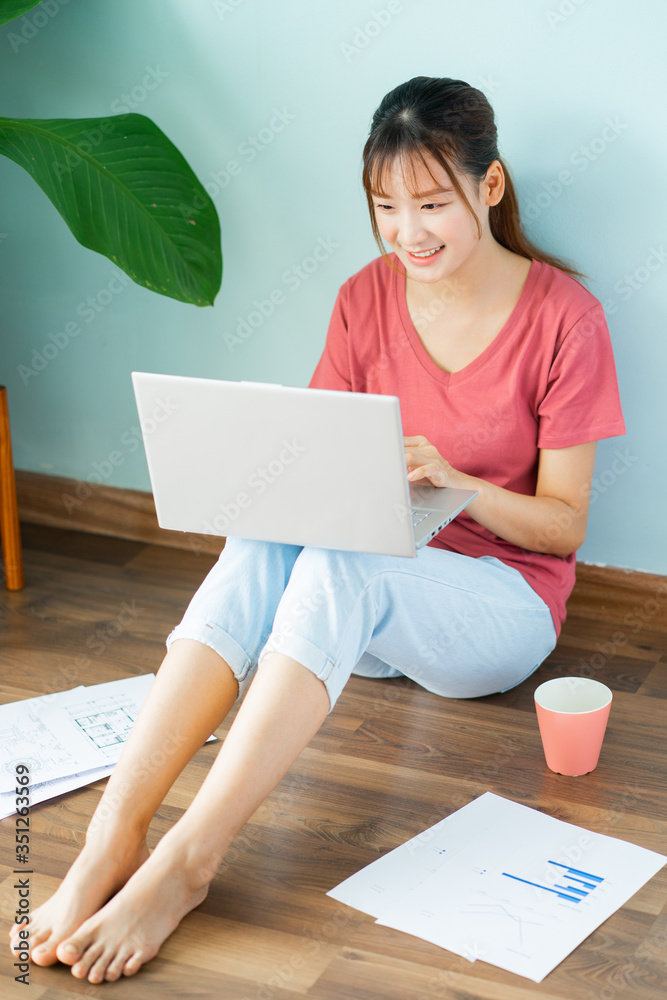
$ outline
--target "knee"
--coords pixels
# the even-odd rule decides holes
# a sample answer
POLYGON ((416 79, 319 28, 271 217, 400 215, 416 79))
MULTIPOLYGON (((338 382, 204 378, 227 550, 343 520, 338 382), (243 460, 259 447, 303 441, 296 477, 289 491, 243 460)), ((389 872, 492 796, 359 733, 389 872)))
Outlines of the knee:
POLYGON ((354 553, 323 548, 305 547, 301 552, 294 568, 294 575, 295 581, 303 582, 307 581, 309 589, 319 592, 323 595, 333 595, 349 582, 354 553))
POLYGON ((349 595, 350 591, 360 592, 368 585, 374 587, 382 584, 386 577, 386 571, 391 568, 386 565, 387 557, 370 553, 310 547, 306 547, 302 551, 294 567, 293 580, 296 587, 302 590, 307 589, 315 598, 335 600, 337 596, 349 595))
POLYGON ((243 565, 253 563, 259 566, 274 567, 278 566, 291 568, 301 551, 301 547, 280 543, 263 541, 241 537, 230 536, 226 540, 225 545, 219 557, 219 561, 224 564, 225 560, 243 565))

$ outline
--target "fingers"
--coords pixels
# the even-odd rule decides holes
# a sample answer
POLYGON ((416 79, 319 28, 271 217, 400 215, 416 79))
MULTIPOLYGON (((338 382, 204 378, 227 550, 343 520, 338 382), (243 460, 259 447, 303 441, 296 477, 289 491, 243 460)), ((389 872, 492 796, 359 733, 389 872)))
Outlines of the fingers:
POLYGON ((423 436, 416 436, 412 437, 403 437, 406 450, 405 454, 409 482, 415 482, 427 478, 434 486, 446 486, 448 482, 448 474, 452 469, 442 457, 436 448, 423 436))
POLYGON ((437 463, 429 463, 416 467, 408 472, 408 479, 413 482, 423 479, 428 479, 434 486, 443 486, 447 485, 447 476, 441 465, 437 463))

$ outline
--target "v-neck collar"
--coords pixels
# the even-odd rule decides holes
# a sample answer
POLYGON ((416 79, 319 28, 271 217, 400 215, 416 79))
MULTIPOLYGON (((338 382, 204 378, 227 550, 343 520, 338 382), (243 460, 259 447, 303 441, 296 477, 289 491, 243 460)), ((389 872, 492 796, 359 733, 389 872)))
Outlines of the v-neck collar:
MULTIPOLYGON (((426 350, 413 323, 407 304, 405 285, 406 281, 405 273, 393 273, 393 287, 398 311, 404 331, 417 359, 425 370, 438 381, 446 385, 462 382, 479 371, 509 338, 525 310, 541 267, 540 262, 532 258, 529 271, 517 301, 505 323, 491 342, 479 355, 463 368, 455 372, 446 372, 435 363, 426 350)), ((398 259, 393 255, 395 264, 400 264, 398 259)))

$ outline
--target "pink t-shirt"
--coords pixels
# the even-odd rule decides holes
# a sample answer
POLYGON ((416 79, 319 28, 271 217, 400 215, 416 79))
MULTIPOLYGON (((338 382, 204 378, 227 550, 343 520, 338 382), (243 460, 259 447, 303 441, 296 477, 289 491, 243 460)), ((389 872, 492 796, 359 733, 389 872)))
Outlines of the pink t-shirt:
MULTIPOLYGON (((625 433, 611 343, 602 306, 578 281, 551 265, 533 260, 520 297, 510 316, 490 345, 474 360, 459 372, 446 373, 429 357, 410 318, 405 295, 405 279, 378 257, 349 279, 339 290, 322 356, 310 382, 311 387, 395 395, 399 398, 405 436, 424 435, 454 468, 521 494, 535 495, 539 449, 563 448, 625 433)), ((463 512, 428 544, 475 557, 492 555, 518 570, 550 608, 557 634, 565 617, 565 604, 575 580, 575 554, 565 557, 533 552, 505 541, 463 512)), ((393 266, 403 268, 392 253, 393 266)))

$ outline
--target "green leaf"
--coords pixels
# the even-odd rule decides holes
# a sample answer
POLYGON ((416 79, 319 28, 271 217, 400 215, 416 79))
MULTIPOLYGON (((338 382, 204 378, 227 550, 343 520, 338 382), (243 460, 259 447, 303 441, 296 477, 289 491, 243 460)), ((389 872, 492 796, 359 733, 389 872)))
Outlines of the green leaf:
POLYGON ((0 25, 3 25, 13 20, 39 4, 40 0, 11 0, 0 0, 0 25))
POLYGON ((222 264, 219 221, 214 204, 180 152, 151 120, 137 113, 102 118, 30 120, 0 118, 0 152, 25 168, 57 208, 79 243, 110 258, 137 283, 160 294, 200 306, 212 304, 221 284, 222 264))

